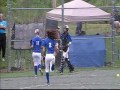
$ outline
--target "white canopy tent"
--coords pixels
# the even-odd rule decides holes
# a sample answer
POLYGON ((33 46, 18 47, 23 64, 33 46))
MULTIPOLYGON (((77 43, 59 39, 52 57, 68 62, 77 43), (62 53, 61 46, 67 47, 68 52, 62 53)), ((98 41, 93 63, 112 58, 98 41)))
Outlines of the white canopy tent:
MULTIPOLYGON (((76 22, 83 21, 81 22, 86 21, 109 21, 110 19, 110 13, 108 13, 100 9, 95 6, 88 3, 82 0, 75 0, 71 1, 67 3, 64 4, 64 21, 67 22, 76 22)), ((62 21, 62 9, 61 11, 62 5, 61 5, 56 8, 58 9, 54 9, 48 12, 47 11, 46 18, 49 19, 58 21, 62 21)))

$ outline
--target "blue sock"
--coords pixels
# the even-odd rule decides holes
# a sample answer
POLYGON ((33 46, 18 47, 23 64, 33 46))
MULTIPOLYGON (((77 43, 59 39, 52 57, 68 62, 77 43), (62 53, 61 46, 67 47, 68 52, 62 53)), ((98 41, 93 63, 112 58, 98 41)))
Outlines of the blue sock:
POLYGON ((54 69, 55 65, 53 63, 51 68, 52 72, 55 68, 54 69))
POLYGON ((35 75, 37 75, 37 66, 34 66, 35 75))
POLYGON ((41 69, 41 65, 39 63, 38 68, 39 69, 41 69))
POLYGON ((49 83, 49 72, 46 72, 46 75, 47 83, 49 83))

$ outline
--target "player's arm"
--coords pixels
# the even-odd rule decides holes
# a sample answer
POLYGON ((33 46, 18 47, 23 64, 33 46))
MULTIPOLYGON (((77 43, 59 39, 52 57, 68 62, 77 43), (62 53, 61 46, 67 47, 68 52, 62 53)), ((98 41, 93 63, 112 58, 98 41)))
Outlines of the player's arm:
POLYGON ((0 28, 6 30, 6 27, 1 25, 0 24, 0 28))
POLYGON ((72 41, 70 34, 68 34, 67 38, 69 42, 68 41, 68 46, 71 45, 72 41))
POLYGON ((45 55, 45 51, 46 51, 44 46, 41 46, 42 52, 41 53, 43 58, 45 55))
POLYGON ((42 57, 45 57, 45 51, 46 53, 45 44, 44 38, 42 41, 41 48, 41 53, 42 57))
POLYGON ((7 24, 5 20, 4 22, 0 24, 0 28, 6 30, 7 26, 7 24))
POLYGON ((32 40, 30 40, 30 45, 32 49, 34 46, 34 41, 32 40))
POLYGON ((55 51, 54 55, 56 56, 58 53, 59 52, 58 43, 56 43, 55 48, 54 46, 55 51))

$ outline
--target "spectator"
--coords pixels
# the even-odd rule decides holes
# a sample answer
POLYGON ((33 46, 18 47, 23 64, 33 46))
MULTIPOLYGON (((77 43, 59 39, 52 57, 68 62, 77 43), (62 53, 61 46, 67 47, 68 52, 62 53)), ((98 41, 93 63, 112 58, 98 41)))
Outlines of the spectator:
POLYGON ((77 22, 76 32, 76 36, 77 34, 78 36, 81 35, 82 29, 82 22, 77 22))
POLYGON ((82 22, 77 22, 76 33, 77 36, 84 35, 87 33, 82 29, 82 22))
POLYGON ((2 61, 5 61, 5 57, 6 49, 6 33, 7 23, 4 19, 3 21, 3 15, 4 14, 0 13, 0 55, 2 51, 2 61))
POLYGON ((114 25, 116 29, 116 33, 120 33, 120 15, 117 13, 120 12, 116 9, 115 9, 113 14, 114 18, 114 25))

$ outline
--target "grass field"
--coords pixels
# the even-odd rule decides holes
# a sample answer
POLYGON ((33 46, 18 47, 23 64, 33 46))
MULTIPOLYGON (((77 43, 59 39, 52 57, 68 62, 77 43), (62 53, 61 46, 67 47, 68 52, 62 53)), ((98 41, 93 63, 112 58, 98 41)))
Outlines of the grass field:
MULTIPOLYGON (((32 70, 27 70, 25 71, 14 71, 7 73, 5 72, 0 74, 0 78, 12 78, 25 77, 34 77, 34 71, 32 70)), ((81 67, 83 68, 79 68, 75 67, 75 69, 74 73, 77 73, 78 71, 78 73, 82 71, 87 71, 100 70, 119 70, 120 67, 119 66, 117 67, 112 67, 108 66, 106 67, 102 67, 96 68, 98 67, 86 68, 81 67)), ((60 73, 58 72, 58 68, 57 66, 54 73, 50 73, 51 76, 62 75, 68 75, 73 73, 69 73, 69 71, 67 67, 65 67, 64 72, 65 73, 60 73)), ((45 76, 45 70, 43 69, 42 68, 43 72, 43 76, 45 76)), ((38 71, 38 76, 41 76, 39 73, 38 71)))

